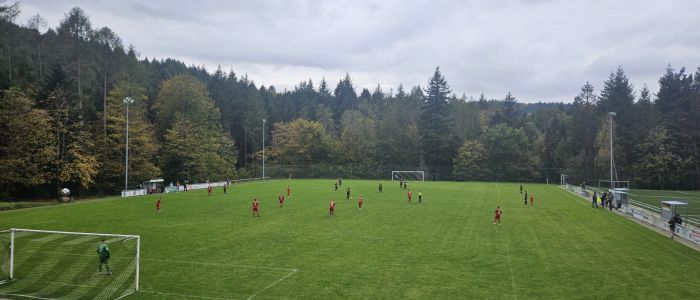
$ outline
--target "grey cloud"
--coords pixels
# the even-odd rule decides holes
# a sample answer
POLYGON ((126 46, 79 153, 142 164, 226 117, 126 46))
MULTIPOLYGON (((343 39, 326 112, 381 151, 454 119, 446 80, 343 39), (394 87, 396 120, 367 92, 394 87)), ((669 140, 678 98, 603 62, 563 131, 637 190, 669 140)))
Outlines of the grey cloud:
POLYGON ((585 82, 590 81, 599 90, 610 72, 621 64, 638 90, 646 83, 653 92, 666 64, 695 70, 700 59, 700 20, 694 15, 700 8, 700 2, 688 0, 668 1, 607 1, 519 0, 491 1, 401 1, 395 0, 331 1, 309 0, 283 1, 268 0, 258 1, 145 1, 137 0, 115 1, 55 1, 25 0, 22 19, 39 12, 54 26, 70 7, 81 6, 90 16, 95 26, 108 26, 120 35, 126 44, 133 44, 143 56, 160 58, 171 57, 184 60, 188 64, 204 64, 213 70, 217 65, 232 66, 237 73, 248 73, 256 82, 279 87, 292 87, 300 81, 311 78, 318 82, 323 75, 333 84, 348 71, 352 75, 357 86, 373 89, 379 83, 387 90, 401 83, 407 88, 416 85, 424 86, 436 65, 440 66, 455 93, 477 97, 482 92, 493 98, 501 98, 510 90, 522 102, 542 100, 571 101, 585 82))

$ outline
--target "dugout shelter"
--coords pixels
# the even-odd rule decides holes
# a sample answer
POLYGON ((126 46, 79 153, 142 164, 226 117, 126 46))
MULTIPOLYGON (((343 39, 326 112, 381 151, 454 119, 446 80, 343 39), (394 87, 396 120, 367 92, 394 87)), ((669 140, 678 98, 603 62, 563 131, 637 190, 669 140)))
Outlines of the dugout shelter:
POLYGON ((661 218, 668 221, 669 220, 677 213, 679 213, 680 207, 683 207, 687 205, 687 203, 679 201, 672 200, 670 201, 662 201, 661 204, 661 208, 660 215, 661 213, 661 218))
POLYGON ((148 181, 143 182, 143 186, 141 187, 146 190, 148 194, 156 193, 160 193, 161 192, 163 187, 164 187, 164 179, 160 178, 162 179, 152 179, 148 181))

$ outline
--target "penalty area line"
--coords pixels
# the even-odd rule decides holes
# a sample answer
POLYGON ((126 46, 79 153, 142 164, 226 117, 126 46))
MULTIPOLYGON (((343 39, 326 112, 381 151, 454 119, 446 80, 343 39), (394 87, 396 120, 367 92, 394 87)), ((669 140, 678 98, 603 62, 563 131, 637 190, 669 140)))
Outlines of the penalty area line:
POLYGON ((138 291, 141 293, 145 293, 156 294, 166 296, 177 296, 187 298, 209 299, 218 300, 237 300, 239 299, 231 298, 210 297, 206 296, 200 296, 185 294, 173 293, 167 292, 163 292, 147 290, 142 290, 138 291))
POLYGON ((246 299, 246 300, 250 300, 252 299, 259 294, 268 289, 274 286, 279 283, 288 278, 294 274, 299 270, 297 269, 291 269, 291 272, 285 276, 270 284, 265 287, 247 298, 246 299))

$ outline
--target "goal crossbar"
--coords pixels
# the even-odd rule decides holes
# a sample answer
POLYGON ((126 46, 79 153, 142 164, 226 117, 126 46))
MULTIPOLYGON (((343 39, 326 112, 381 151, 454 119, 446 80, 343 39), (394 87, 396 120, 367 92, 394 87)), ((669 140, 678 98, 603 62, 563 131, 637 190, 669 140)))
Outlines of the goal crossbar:
POLYGON ((598 180, 598 187, 602 189, 604 184, 608 185, 611 188, 628 188, 629 190, 630 183, 629 181, 623 180, 612 180, 614 181, 606 180, 598 180))
POLYGON ((19 232, 27 232, 44 233, 57 234, 72 235, 95 236, 113 237, 136 238, 141 238, 137 235, 113 234, 96 233, 78 232, 59 231, 43 230, 30 229, 16 228, 11 228, 11 229, 0 231, 1 232, 6 232, 10 231, 19 232))

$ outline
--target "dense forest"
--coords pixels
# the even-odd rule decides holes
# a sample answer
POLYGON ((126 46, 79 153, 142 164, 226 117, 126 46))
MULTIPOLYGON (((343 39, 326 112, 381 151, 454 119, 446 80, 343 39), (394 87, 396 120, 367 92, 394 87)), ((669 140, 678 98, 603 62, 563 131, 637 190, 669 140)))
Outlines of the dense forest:
POLYGON ((634 187, 669 189, 700 189, 699 145, 700 141, 700 70, 688 73, 685 68, 660 70, 659 91, 643 88, 636 90, 621 66, 611 66, 612 71, 599 92, 588 82, 561 103, 522 104, 509 92, 495 99, 482 95, 477 99, 454 94, 438 66, 431 75, 427 69, 425 86, 366 89, 356 89, 349 74, 333 85, 324 79, 302 81, 292 90, 278 90, 273 86, 258 86, 247 75, 219 69, 213 72, 170 58, 142 58, 133 46, 126 47, 116 33, 106 27, 94 28, 88 15, 78 7, 67 12, 56 28, 46 28, 46 22, 39 14, 25 21, 17 21, 21 6, 0 0, 0 195, 1 199, 53 197, 60 187, 69 187, 83 195, 113 194, 124 188, 126 106, 123 101, 126 96, 135 100, 129 108, 129 188, 151 178, 197 182, 260 176, 264 131, 267 175, 271 176, 388 178, 391 170, 425 170, 428 180, 558 181, 560 172, 580 180, 608 179, 610 112, 617 113, 613 118, 615 174, 619 180, 631 180, 634 187))

